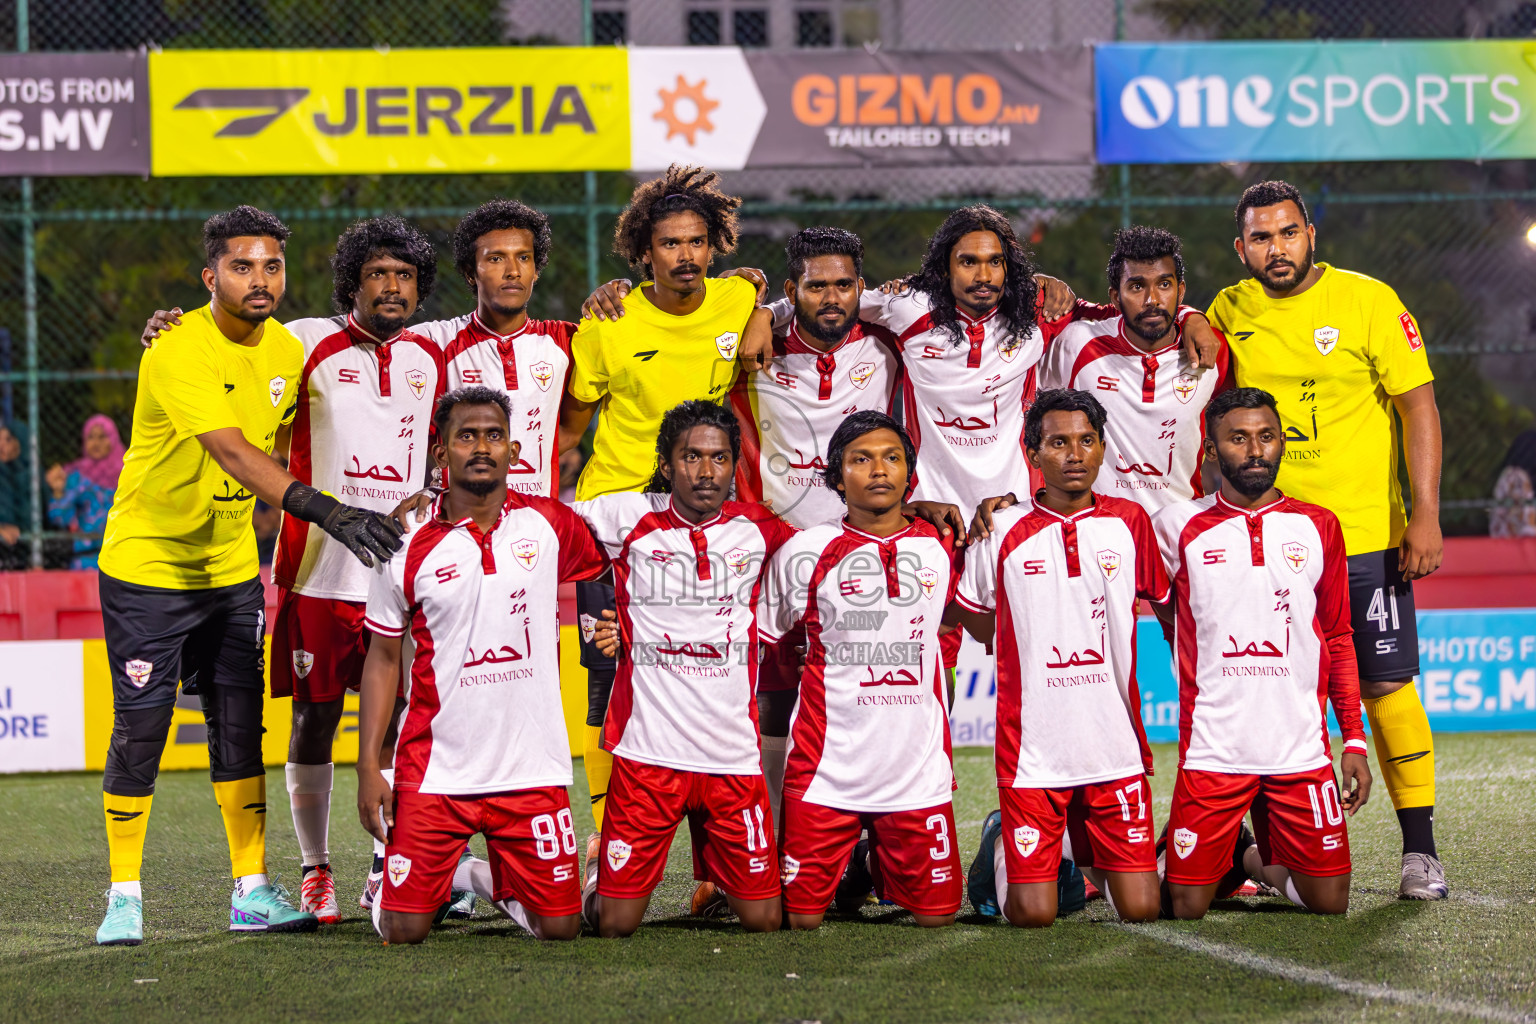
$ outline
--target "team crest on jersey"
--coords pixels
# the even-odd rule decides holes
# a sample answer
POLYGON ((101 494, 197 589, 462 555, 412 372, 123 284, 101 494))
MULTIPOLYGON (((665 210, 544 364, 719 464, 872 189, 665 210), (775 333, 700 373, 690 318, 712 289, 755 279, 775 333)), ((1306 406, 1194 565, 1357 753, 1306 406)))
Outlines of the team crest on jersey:
POLYGON ((726 332, 716 337, 715 342, 721 358, 727 360, 735 360, 740 336, 737 332, 726 332))
POLYGON ((1119 553, 1111 550, 1105 550, 1098 553, 1097 560, 1106 580, 1113 580, 1116 576, 1121 565, 1121 557, 1119 553))
POLYGON ((874 362, 863 362, 855 366, 850 370, 849 377, 851 383, 857 388, 862 390, 866 387, 876 368, 874 362))
POLYGON ((1309 556, 1309 550, 1304 544, 1297 542, 1288 542, 1282 545, 1282 554, 1288 566, 1296 573, 1301 573, 1306 566, 1309 556))
POLYGON ((126 662, 124 666, 125 671, 131 683, 137 688, 143 688, 149 680, 153 667, 153 662, 134 659, 126 662))
POLYGON ((916 577, 923 590, 923 595, 930 599, 940 577, 936 569, 925 566, 917 570, 916 577))
POLYGON ((727 566, 739 577, 746 572, 750 558, 750 552, 743 548, 737 547, 727 552, 725 558, 727 566))
POLYGON ((307 677, 314 663, 314 654, 301 649, 295 649, 292 653, 292 662, 294 670, 297 676, 302 679, 307 677))
POLYGON ((1190 373, 1181 373, 1172 381, 1172 387, 1175 397, 1182 403, 1188 404, 1193 397, 1198 383, 1196 376, 1190 373))
POLYGON ((532 539, 523 539, 513 543, 512 552, 516 560, 528 570, 532 570, 538 561, 539 553, 539 546, 537 541, 532 539))
POLYGON ((387 872, 392 885, 398 887, 404 883, 410 872, 412 865, 412 860, 400 854, 394 854, 387 859, 387 872))
POLYGON ((781 874, 781 884, 786 885, 790 884, 797 876, 801 866, 799 861, 793 857, 786 855, 783 858, 783 862, 781 874))
POLYGON ((1326 326, 1314 329, 1314 342, 1320 353, 1326 356, 1331 353, 1338 341, 1340 333, 1337 328, 1326 326))
POLYGON ((1198 834, 1185 828, 1179 828, 1173 832, 1173 841, 1175 850, 1181 859, 1187 858, 1194 850, 1198 840, 1198 834))
POLYGON ((1020 855, 1027 858, 1035 851, 1041 834, 1038 829, 1028 826, 1020 826, 1014 830, 1013 838, 1020 855))
POLYGON ((424 392, 427 382, 427 375, 419 369, 412 369, 405 374, 405 379, 418 400, 424 397, 424 392))
POLYGON ((543 392, 548 390, 553 378, 553 365, 546 361, 541 361, 530 366, 530 372, 535 382, 543 392))
POLYGON ((582 641, 589 644, 594 640, 597 621, 593 616, 584 613, 579 615, 578 620, 578 624, 582 641))
POLYGON ((277 407, 281 400, 286 389, 286 379, 281 376, 276 376, 269 381, 269 394, 273 407, 277 407))
POLYGON ((1005 334, 1000 333, 996 341, 996 348, 999 356, 1006 362, 1011 362, 1023 347, 1024 337, 1011 331, 1005 334))
POLYGON ((612 839, 607 842, 606 855, 611 870, 620 871, 630 858, 632 851, 631 845, 617 839, 612 839))

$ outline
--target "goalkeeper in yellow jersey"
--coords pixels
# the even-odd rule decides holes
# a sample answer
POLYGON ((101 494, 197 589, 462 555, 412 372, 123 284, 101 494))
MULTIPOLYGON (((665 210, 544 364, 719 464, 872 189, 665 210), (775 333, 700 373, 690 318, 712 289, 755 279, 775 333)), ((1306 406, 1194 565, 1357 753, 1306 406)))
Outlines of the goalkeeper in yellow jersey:
POLYGON ((1270 181, 1248 187, 1236 207, 1236 251, 1252 278, 1220 292, 1209 312, 1210 323, 1228 337, 1238 386, 1262 388, 1276 397, 1287 443, 1277 485, 1289 496, 1329 508, 1341 521, 1348 559, 1351 614, 1361 691, 1381 769, 1404 835, 1400 895, 1408 899, 1440 900, 1448 890, 1433 838, 1434 750, 1427 717, 1412 679, 1420 671, 1412 582, 1438 569, 1444 549, 1438 519, 1442 436, 1430 369, 1419 325, 1392 289, 1376 279, 1314 261, 1316 231, 1299 190, 1286 182, 1270 181), (1402 422, 1401 450, 1413 491, 1410 518, 1399 482, 1399 446, 1393 412, 1402 422))

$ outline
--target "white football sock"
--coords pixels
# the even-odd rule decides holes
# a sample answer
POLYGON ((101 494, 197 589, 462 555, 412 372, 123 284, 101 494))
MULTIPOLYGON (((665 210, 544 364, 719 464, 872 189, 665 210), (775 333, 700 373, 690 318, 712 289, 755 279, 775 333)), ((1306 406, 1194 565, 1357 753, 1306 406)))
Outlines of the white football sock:
POLYGON ((1006 912, 1008 889, 1005 848, 1001 833, 995 841, 993 850, 995 892, 1000 915, 1005 922, 1007 921, 1006 912))
POLYGON ((112 882, 110 887, 111 891, 119 893, 123 895, 135 898, 142 899, 141 881, 137 880, 131 881, 112 882))
POLYGON ((1295 887, 1293 880, 1288 872, 1284 881, 1284 892, 1288 899, 1294 904, 1305 909, 1309 909, 1295 887))
POLYGON ((526 909, 521 904, 514 900, 509 899, 494 903, 496 906, 512 920, 531 934, 534 934, 526 909))
POLYGON ((329 863, 328 838, 329 815, 334 773, 333 763, 312 765, 289 762, 285 767, 287 790, 290 796, 291 813, 301 853, 301 865, 307 867, 329 863))
POLYGON ((249 896, 254 890, 268 884, 268 879, 266 873, 254 873, 241 876, 235 879, 235 891, 242 898, 249 896))
POLYGON ((788 742, 788 737, 762 735, 761 740, 761 762, 769 797, 772 815, 777 830, 779 826, 788 742))
POLYGON ((1070 835, 1070 830, 1064 829, 1063 831, 1061 849, 1061 858, 1065 860, 1071 860, 1075 861, 1070 835))
MULTIPOLYGON (((385 844, 376 838, 373 841, 373 853, 376 858, 382 858, 385 856, 386 848, 385 844)), ((393 789, 395 772, 393 768, 381 769, 381 774, 388 785, 393 789)))
POLYGON ((472 891, 477 897, 494 903, 494 892, 492 875, 488 861, 476 858, 471 858, 460 861, 455 870, 450 888, 455 892, 472 891))
POLYGON ((1118 916, 1118 910, 1115 906, 1114 901, 1106 873, 1097 868, 1089 867, 1080 868, 1084 875, 1102 894, 1107 902, 1118 916))

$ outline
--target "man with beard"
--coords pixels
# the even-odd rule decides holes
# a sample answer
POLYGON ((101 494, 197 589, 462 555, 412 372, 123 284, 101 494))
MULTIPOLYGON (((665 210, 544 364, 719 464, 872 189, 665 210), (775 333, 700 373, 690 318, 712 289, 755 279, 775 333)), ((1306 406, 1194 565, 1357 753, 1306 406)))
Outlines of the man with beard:
POLYGON ((608 561, 577 514, 555 500, 509 490, 507 466, 518 457, 518 442, 510 438, 508 397, 483 385, 452 390, 436 405, 434 458, 448 486, 436 500, 430 520, 410 527, 401 556, 375 574, 367 601, 367 625, 373 636, 367 657, 359 715, 358 808, 363 827, 387 845, 387 880, 376 903, 373 922, 386 943, 418 943, 426 937, 451 888, 477 888, 506 914, 540 939, 570 940, 579 933, 581 892, 576 838, 566 789, 573 780, 558 680, 558 618, 554 594, 559 584, 605 573, 608 561), (414 636, 409 709, 402 723, 393 779, 381 772, 379 757, 403 663, 403 636, 414 636), (475 832, 485 834, 489 862, 461 858, 465 843, 475 832))
POLYGON ((1339 520, 1327 509, 1282 494, 1274 485, 1287 445, 1275 399, 1260 389, 1238 388, 1217 396, 1206 409, 1206 456, 1218 464, 1222 480, 1218 494, 1169 506, 1154 516, 1153 526, 1173 584, 1174 646, 1180 694, 1179 770, 1169 817, 1165 907, 1178 919, 1202 918, 1237 853, 1250 876, 1284 893, 1293 903, 1317 913, 1342 914, 1348 910, 1351 867, 1345 813, 1354 814, 1368 799, 1371 781, 1359 711, 1359 689, 1351 630, 1345 546, 1339 520), (1334 774, 1323 701, 1330 701, 1344 738, 1342 795, 1334 774), (1251 806, 1256 840, 1251 846, 1240 825, 1251 806))
POLYGON ((1403 835, 1400 896, 1407 899, 1442 900, 1448 891, 1433 837, 1434 747, 1427 716, 1412 680, 1420 669, 1412 582, 1438 569, 1444 549, 1438 520, 1441 436, 1431 370, 1419 326, 1390 287, 1369 277, 1314 261, 1316 231, 1299 190, 1286 182, 1268 181, 1247 188, 1236 207, 1236 252, 1253 278, 1221 291, 1210 310, 1210 319, 1231 341, 1237 385, 1264 389, 1276 397, 1287 444, 1278 482, 1290 495, 1330 508, 1340 518, 1349 562, 1349 597, 1361 691, 1383 774, 1403 835), (1406 514, 1401 489, 1394 410, 1402 422, 1403 444, 1413 495, 1411 519, 1406 514))
MULTIPOLYGON (((435 286, 436 254, 426 235, 397 217, 356 222, 339 236, 332 258, 334 317, 301 319, 285 325, 304 345, 304 364, 297 386, 298 406, 287 451, 294 478, 386 514, 417 489, 426 472, 432 404, 444 388, 438 345, 405 327, 435 286)), ((333 775, 332 748, 347 690, 358 690, 366 648, 363 614, 371 574, 338 545, 308 523, 290 516, 283 523, 272 570, 279 597, 272 644, 271 695, 294 697, 286 781, 303 870, 299 906, 327 924, 341 920, 327 845, 333 775)), ((383 876, 383 846, 378 844, 360 902, 367 910, 383 876)), ((157 315, 148 328, 175 337, 176 312, 157 315)))
POLYGON ((207 720, 211 774, 229 845, 234 886, 228 925, 233 931, 314 931, 317 919, 292 907, 283 888, 268 883, 265 861, 265 774, 262 755, 264 597, 250 516, 256 497, 304 522, 317 524, 366 565, 389 558, 399 547, 399 527, 376 513, 342 504, 335 497, 298 480, 269 456, 299 410, 298 386, 305 362, 303 342, 271 319, 284 294, 286 226, 270 214, 245 205, 209 219, 203 228, 207 265, 201 275, 212 302, 188 315, 186 325, 143 354, 130 448, 106 530, 100 565, 101 604, 114 689, 114 725, 102 784, 112 878, 108 910, 96 937, 99 944, 138 945, 143 937, 140 868, 154 785, 180 682, 195 683, 207 720))
POLYGON ((1185 293, 1185 269, 1179 238, 1164 229, 1137 226, 1119 231, 1108 264, 1109 298, 1119 314, 1104 320, 1072 322, 1048 348, 1041 366, 1041 387, 1089 390, 1103 404, 1112 428, 1103 439, 1104 472, 1099 473, 1092 488, 1098 493, 1134 500, 1151 514, 1170 504, 1202 495, 1203 410, 1213 395, 1228 386, 1229 357, 1225 341, 1219 334, 1215 369, 1203 370, 1182 350, 1175 318, 1185 293))

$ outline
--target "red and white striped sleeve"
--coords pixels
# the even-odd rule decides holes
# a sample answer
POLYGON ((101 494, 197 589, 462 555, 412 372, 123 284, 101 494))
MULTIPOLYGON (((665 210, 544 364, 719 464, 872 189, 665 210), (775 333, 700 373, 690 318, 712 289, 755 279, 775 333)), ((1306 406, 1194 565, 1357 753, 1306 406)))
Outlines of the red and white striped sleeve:
POLYGON ((1346 552, 1338 519, 1332 513, 1314 506, 1310 515, 1323 540, 1324 567, 1315 589, 1317 622, 1327 644, 1329 661, 1328 694, 1348 751, 1366 754, 1367 750, 1361 715, 1358 667, 1353 643, 1346 552))
POLYGON ((390 560, 377 566, 371 577, 365 609, 365 625, 372 633, 387 637, 402 637, 409 627, 410 615, 409 603, 405 594, 404 575, 412 539, 416 534, 414 530, 407 533, 401 548, 390 560))
POLYGON ((599 578, 609 567, 609 559, 600 546, 587 523, 570 508, 557 500, 543 497, 531 496, 526 499, 529 506, 544 517, 557 537, 559 548, 559 564, 558 573, 560 582, 583 582, 599 578))
POLYGON ((1125 507, 1122 516, 1130 530, 1136 547, 1136 579, 1137 595, 1153 604, 1164 604, 1171 594, 1171 585, 1150 517, 1141 506, 1133 502, 1124 502, 1125 507))

